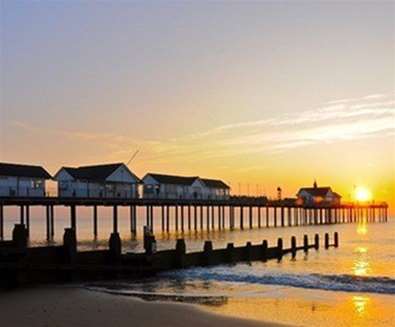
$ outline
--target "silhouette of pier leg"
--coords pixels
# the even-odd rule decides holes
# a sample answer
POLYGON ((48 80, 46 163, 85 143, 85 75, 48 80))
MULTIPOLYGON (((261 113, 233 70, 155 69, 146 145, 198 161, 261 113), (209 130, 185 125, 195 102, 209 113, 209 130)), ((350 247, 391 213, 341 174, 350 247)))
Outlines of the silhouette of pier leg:
POLYGON ((281 227, 284 227, 285 225, 284 209, 284 207, 281 207, 281 227))
POLYGON ((97 220, 97 207, 95 204, 93 207, 93 233, 94 239, 97 239, 98 233, 97 227, 98 229, 97 220))
POLYGON ((210 209, 208 205, 206 208, 206 228, 208 232, 210 229, 210 209))
POLYGON ((257 209, 258 211, 258 228, 259 228, 263 227, 261 225, 261 208, 259 205, 257 209))
POLYGON ((28 205, 26 205, 26 224, 27 236, 30 237, 30 206, 28 205))
POLYGON ((47 204, 46 209, 46 237, 47 241, 50 241, 50 208, 47 204))
POLYGON ((204 207, 201 205, 199 210, 200 214, 200 230, 203 230, 204 228, 203 224, 204 222, 204 207))
POLYGON ((191 228, 191 209, 190 205, 187 206, 188 222, 188 229, 190 232, 191 228))
POLYGON ((253 207, 251 206, 249 206, 249 228, 252 229, 253 227, 253 207))
POLYGON ((211 224, 212 230, 215 230, 215 208, 213 205, 211 208, 211 224))
POLYGON ((266 218, 265 216, 266 222, 266 226, 268 229, 269 225, 269 218, 270 214, 269 210, 269 206, 266 206, 266 218))
POLYGON ((113 207, 113 233, 118 233, 118 209, 116 205, 114 206, 113 207))
POLYGON ((55 230, 55 224, 54 211, 54 207, 52 204, 50 207, 50 217, 51 233, 51 240, 54 240, 55 230))
POLYGON ((161 209, 161 229, 163 233, 165 230, 165 208, 162 204, 161 209))
POLYGON ((195 204, 194 209, 194 231, 197 231, 197 207, 195 204))
POLYGON ((274 227, 277 227, 277 207, 272 208, 274 209, 274 227))
POLYGON ((75 205, 71 205, 70 208, 70 223, 72 230, 73 228, 75 232, 76 230, 76 207, 75 205))
POLYGON ((23 225, 24 225, 24 207, 22 204, 20 207, 20 224, 23 225))
POLYGON ((181 208, 181 231, 184 232, 184 207, 182 204, 180 210, 181 208))
POLYGON ((242 206, 240 206, 240 229, 243 230, 244 228, 244 219, 243 215, 244 207, 242 206))
POLYGON ((175 209, 175 228, 177 232, 178 230, 178 207, 176 204, 175 209))

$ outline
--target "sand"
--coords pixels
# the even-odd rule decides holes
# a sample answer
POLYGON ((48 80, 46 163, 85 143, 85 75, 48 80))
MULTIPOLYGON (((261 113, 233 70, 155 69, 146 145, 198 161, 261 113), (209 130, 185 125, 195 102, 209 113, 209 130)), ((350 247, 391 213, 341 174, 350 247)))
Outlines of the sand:
POLYGON ((195 305, 163 302, 147 302, 139 299, 95 292, 78 288, 60 287, 53 288, 20 290, 0 293, 0 325, 10 327, 45 327, 60 327, 64 326, 71 327, 109 326, 124 327, 138 326, 147 327, 164 327, 168 326, 175 327, 194 327, 201 326, 205 327, 224 326, 230 327, 281 326, 277 324, 231 318, 206 312, 195 305))

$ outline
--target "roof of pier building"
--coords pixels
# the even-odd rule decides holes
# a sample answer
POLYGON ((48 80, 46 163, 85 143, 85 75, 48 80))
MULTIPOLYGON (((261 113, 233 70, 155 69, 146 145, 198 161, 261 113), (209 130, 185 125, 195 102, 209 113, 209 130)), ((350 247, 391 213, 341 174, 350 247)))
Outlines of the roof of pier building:
POLYGON ((184 185, 188 186, 192 185, 194 181, 199 178, 197 176, 191 177, 173 175, 169 175, 152 173, 148 173, 143 179, 143 180, 147 177, 149 176, 156 180, 158 183, 165 184, 184 185))
POLYGON ((112 164, 105 164, 88 166, 72 167, 63 167, 56 173, 55 178, 57 178, 58 174, 63 170, 65 171, 72 177, 76 180, 97 181, 106 181, 115 171, 121 167, 125 168, 127 172, 134 177, 136 181, 140 182, 140 180, 136 175, 132 173, 126 165, 122 163, 114 163, 112 164))
POLYGON ((206 186, 210 188, 225 189, 230 189, 230 188, 227 184, 220 180, 213 179, 209 179, 203 178, 201 179, 206 186))
POLYGON ((51 179, 52 177, 44 168, 40 166, 20 164, 6 163, 0 163, 0 176, 18 177, 31 178, 47 179, 51 179))

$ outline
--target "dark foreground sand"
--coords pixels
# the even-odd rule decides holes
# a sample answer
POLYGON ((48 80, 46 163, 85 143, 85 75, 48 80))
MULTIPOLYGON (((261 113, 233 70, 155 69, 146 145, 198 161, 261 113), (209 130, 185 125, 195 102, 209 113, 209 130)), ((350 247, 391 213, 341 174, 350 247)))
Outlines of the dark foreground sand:
POLYGON ((72 327, 108 326, 125 327, 139 326, 144 327, 193 327, 202 326, 206 327, 223 326, 230 327, 281 326, 275 324, 243 320, 216 315, 204 311, 193 305, 158 302, 148 302, 138 299, 94 292, 82 289, 57 287, 49 289, 31 289, 0 293, 0 325, 8 327, 34 327, 38 326, 57 327, 63 326, 72 327))

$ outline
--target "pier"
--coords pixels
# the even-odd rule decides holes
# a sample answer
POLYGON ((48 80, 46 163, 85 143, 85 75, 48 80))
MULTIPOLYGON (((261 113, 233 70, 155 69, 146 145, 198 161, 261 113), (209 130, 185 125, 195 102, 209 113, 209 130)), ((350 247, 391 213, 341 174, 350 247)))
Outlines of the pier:
POLYGON ((342 204, 334 206, 321 205, 317 204, 313 206, 300 205, 293 201, 282 200, 268 201, 261 198, 232 198, 228 200, 194 200, 172 199, 131 199, 73 198, 51 197, 24 198, 20 197, 0 197, 0 240, 4 240, 4 223, 5 219, 4 208, 12 206, 18 207, 20 223, 26 226, 28 237, 30 233, 30 207, 45 207, 46 240, 50 241, 54 239, 56 217, 54 207, 69 207, 70 228, 77 230, 78 224, 77 207, 92 207, 93 228, 92 233, 95 239, 98 234, 98 209, 102 207, 112 207, 112 226, 115 233, 119 231, 118 218, 118 208, 123 207, 129 208, 130 220, 129 228, 132 236, 138 233, 137 226, 139 221, 154 233, 155 221, 159 222, 161 232, 171 232, 170 226, 174 226, 174 231, 178 232, 191 231, 202 231, 243 229, 334 224, 354 223, 363 221, 368 223, 387 222, 388 218, 388 207, 387 203, 367 204, 342 204), (139 216, 137 208, 143 208, 145 213, 139 216), (160 214, 155 216, 155 212, 160 214))

